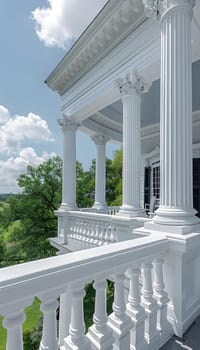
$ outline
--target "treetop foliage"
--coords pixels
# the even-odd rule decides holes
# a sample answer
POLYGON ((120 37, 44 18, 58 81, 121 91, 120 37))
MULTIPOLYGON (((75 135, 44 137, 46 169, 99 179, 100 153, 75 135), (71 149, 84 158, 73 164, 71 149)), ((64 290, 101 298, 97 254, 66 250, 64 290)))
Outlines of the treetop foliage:
MULTIPOLYGON (((56 251, 50 245, 47 238, 57 236, 57 219, 53 212, 59 208, 61 203, 62 181, 62 161, 60 157, 54 157, 41 164, 36 168, 31 166, 27 166, 27 172, 19 176, 18 183, 22 191, 20 195, 9 197, 0 206, 0 216, 1 220, 0 233, 0 261, 4 260, 7 265, 22 261, 26 261, 54 255, 56 251), (18 220, 18 224, 13 227, 12 232, 9 232, 9 224, 18 220), (6 235, 9 240, 6 244, 6 250, 5 247, 6 235)), ((116 151, 113 160, 106 159, 106 199, 108 205, 121 205, 122 173, 122 151, 116 151)), ((77 181, 77 203, 78 207, 90 207, 94 204, 95 188, 95 160, 93 160, 89 170, 84 171, 82 164, 76 161, 77 181)))

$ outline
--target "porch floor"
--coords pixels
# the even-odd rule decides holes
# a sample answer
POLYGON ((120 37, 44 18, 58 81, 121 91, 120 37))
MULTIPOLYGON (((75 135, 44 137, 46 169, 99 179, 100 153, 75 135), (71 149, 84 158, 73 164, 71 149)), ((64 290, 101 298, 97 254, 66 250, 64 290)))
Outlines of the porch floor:
POLYGON ((184 335, 182 339, 175 336, 174 336, 159 350, 179 350, 183 349, 188 350, 200 350, 200 316, 199 316, 187 331, 184 335))

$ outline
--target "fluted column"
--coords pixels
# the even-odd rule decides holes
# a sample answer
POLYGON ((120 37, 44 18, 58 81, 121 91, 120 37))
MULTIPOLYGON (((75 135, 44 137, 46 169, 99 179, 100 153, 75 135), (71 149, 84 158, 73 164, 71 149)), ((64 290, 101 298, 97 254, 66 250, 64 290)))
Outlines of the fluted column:
POLYGON ((141 110, 141 97, 143 92, 147 91, 149 87, 138 74, 135 72, 126 75, 117 81, 116 83, 119 88, 122 97, 123 109, 123 203, 119 213, 121 215, 133 217, 141 215, 142 211, 140 204, 140 159, 141 155, 140 138, 141 110))
POLYGON ((76 202, 76 132, 78 125, 72 121, 64 117, 58 120, 58 124, 61 126, 63 133, 63 162, 62 185, 62 200, 61 209, 66 210, 72 210, 77 207, 76 202))
POLYGON ((161 186, 160 191, 160 208, 157 210, 156 215, 153 219, 154 223, 171 225, 175 226, 180 225, 184 226, 198 223, 199 221, 195 215, 196 211, 193 208, 192 162, 192 77, 191 72, 192 66, 191 51, 191 28, 192 8, 194 4, 194 0, 177 0, 157 1, 144 0, 147 15, 153 15, 158 17, 161 27, 161 75, 160 126, 160 159, 161 175, 160 182, 161 186))
POLYGON ((92 138, 91 138, 94 142, 96 146, 96 161, 95 182, 95 202, 93 207, 97 209, 98 210, 105 211, 107 207, 106 206, 105 198, 106 182, 106 144, 108 140, 109 139, 105 136, 101 134, 99 134, 92 136, 92 138))

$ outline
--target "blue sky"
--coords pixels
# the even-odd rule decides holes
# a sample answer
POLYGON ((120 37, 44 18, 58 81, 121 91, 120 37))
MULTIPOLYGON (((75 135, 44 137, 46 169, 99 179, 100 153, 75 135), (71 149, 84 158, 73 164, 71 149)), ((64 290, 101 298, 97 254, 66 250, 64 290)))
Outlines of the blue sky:
MULTIPOLYGON (((105 0, 1 0, 0 10, 0 41, 1 45, 0 84, 0 192, 18 192, 16 179, 20 173, 24 172, 28 164, 36 166, 43 161, 56 154, 62 155, 62 134, 57 124, 57 120, 60 116, 60 98, 45 85, 44 81, 72 43, 79 36, 86 26, 106 2, 105 0), (83 11, 86 6, 87 11, 83 11)), ((89 167, 91 161, 95 156, 95 147, 88 137, 78 132, 77 139, 77 159, 81 161, 85 168, 89 167)), ((112 145, 107 148, 107 156, 111 158, 113 149, 118 148, 112 145)))

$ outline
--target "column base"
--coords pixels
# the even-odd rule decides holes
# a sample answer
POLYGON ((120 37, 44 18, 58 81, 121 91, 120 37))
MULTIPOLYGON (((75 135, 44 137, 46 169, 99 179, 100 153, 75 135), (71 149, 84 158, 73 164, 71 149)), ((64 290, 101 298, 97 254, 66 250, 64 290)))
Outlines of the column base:
POLYGON ((57 210, 60 211, 65 211, 63 212, 68 211, 75 210, 79 210, 76 204, 66 203, 62 203, 59 209, 57 210))
POLYGON ((156 214, 151 221, 146 222, 144 226, 147 229, 168 233, 182 234, 186 234, 194 232, 200 232, 200 222, 199 218, 195 215, 197 210, 193 209, 187 210, 175 208, 161 207, 156 211, 156 214))
POLYGON ((136 207, 127 205, 123 205, 120 209, 118 213, 115 215, 120 216, 131 218, 138 217, 146 217, 146 215, 143 210, 139 207, 136 207))
POLYGON ((99 202, 95 202, 93 206, 92 205, 92 210, 93 208, 96 212, 101 213, 106 213, 108 212, 108 208, 106 204, 104 203, 99 202))

